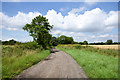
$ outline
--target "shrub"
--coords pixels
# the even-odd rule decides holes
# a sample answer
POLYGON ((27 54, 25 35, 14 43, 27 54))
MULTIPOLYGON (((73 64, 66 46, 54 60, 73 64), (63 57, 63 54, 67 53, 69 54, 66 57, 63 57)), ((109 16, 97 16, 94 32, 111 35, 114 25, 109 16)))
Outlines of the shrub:
POLYGON ((26 49, 31 49, 36 50, 34 49, 40 48, 42 50, 43 49, 41 45, 37 45, 39 44, 36 42, 26 42, 28 43, 23 43, 18 46, 18 48, 22 48, 23 50, 26 49))
POLYGON ((41 45, 38 45, 36 42, 27 42, 27 43, 23 43, 19 45, 14 45, 14 46, 2 46, 2 55, 3 57, 9 56, 10 57, 10 56, 21 56, 26 54, 25 51, 31 51, 31 50, 35 50, 39 52, 42 51, 43 49, 41 45), (37 49, 37 50, 36 49, 37 49), (39 50, 39 51, 38 50, 39 50))
POLYGON ((75 47, 77 49, 84 49, 89 47, 87 46, 75 45, 76 46, 72 46, 75 47))

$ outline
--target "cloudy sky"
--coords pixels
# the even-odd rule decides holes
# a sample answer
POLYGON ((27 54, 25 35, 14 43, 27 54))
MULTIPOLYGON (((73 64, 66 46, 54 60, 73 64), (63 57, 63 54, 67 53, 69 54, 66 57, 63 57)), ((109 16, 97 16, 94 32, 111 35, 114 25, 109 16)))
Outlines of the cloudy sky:
MULTIPOLYGON (((111 2, 98 2, 91 2, 88 0, 87 0, 80 2, 23 2, 20 0, 11 0, 14 2, 10 2, 10 0, 5 0, 2 3, 2 10, 0 13, 0 19, 2 16, 2 22, 0 25, 0 30, 2 30, 2 39, 0 36, 0 39, 5 40, 15 39, 15 40, 24 42, 28 41, 32 41, 32 37, 30 37, 28 32, 22 30, 22 28, 26 23, 30 23, 33 18, 39 15, 42 15, 46 17, 49 21, 51 25, 54 25, 54 27, 51 32, 54 36, 64 35, 73 37, 75 41, 81 42, 82 41, 86 40, 89 42, 104 42, 109 39, 111 39, 114 41, 118 41, 118 3, 111 0, 111 2)), ((30 0, 32 1, 34 0, 30 0)), ((45 0, 47 1, 49 0, 45 0)))

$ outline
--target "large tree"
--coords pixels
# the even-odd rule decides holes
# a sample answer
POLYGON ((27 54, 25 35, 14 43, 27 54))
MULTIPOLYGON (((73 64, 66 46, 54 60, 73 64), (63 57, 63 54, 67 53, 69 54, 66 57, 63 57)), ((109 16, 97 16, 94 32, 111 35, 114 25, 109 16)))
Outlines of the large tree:
POLYGON ((51 39, 52 39, 52 35, 49 33, 50 31, 53 27, 53 25, 51 26, 48 21, 49 20, 45 18, 47 17, 44 17, 40 15, 35 18, 31 20, 33 21, 29 24, 27 24, 22 28, 31 34, 29 35, 32 36, 34 40, 35 41, 40 45, 44 46, 42 47, 45 48, 50 45, 51 39))
POLYGON ((88 42, 86 41, 82 42, 85 44, 83 45, 88 45, 88 42))
POLYGON ((58 42, 61 44, 72 44, 74 41, 72 37, 69 37, 62 35, 59 37, 58 38, 58 42))
POLYGON ((113 43, 112 39, 108 40, 107 39, 106 44, 108 44, 109 45, 113 43))

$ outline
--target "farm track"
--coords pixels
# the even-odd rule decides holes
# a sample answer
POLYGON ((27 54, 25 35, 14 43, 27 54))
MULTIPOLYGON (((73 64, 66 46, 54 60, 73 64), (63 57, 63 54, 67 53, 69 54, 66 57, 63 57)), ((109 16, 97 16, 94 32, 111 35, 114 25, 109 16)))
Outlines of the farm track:
POLYGON ((56 50, 58 49, 54 49, 52 50, 56 53, 51 53, 46 59, 31 67, 26 70, 24 70, 21 74, 16 77, 18 78, 87 78, 87 77, 82 69, 71 56, 62 51, 56 50))

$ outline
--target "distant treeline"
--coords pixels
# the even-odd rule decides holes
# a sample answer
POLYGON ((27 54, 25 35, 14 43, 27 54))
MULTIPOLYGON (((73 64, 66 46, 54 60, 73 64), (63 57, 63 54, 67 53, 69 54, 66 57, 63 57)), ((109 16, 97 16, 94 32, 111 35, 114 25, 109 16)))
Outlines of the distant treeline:
MULTIPOLYGON (((57 46, 59 44, 78 44, 76 41, 75 43, 72 37, 68 37, 63 35, 57 38, 55 37, 52 37, 52 39, 50 43, 51 43, 51 46, 57 46)), ((0 39, 0 44, 5 45, 12 45, 19 44, 23 44, 23 42, 15 41, 17 40, 11 39, 13 40, 5 41, 1 41, 0 39)), ((24 41, 24 43, 25 43, 25 42, 24 41)), ((26 41, 26 43, 27 43, 27 42, 26 41)))
POLYGON ((79 42, 75 42, 72 37, 68 37, 63 35, 57 38, 55 36, 53 40, 54 42, 53 41, 54 44, 52 45, 63 44, 74 44, 87 45, 108 45, 115 44, 119 44, 119 42, 113 42, 112 39, 110 39, 105 42, 98 42, 94 43, 96 42, 92 43, 88 43, 88 41, 79 42))
POLYGON ((89 43, 89 45, 105 45, 116 44, 120 44, 119 42, 108 43, 104 42, 99 42, 97 43, 89 43))
MULTIPOLYGON (((96 42, 92 43, 89 43, 89 45, 110 45, 115 44, 119 44, 119 42, 113 42, 112 39, 110 39, 105 42, 98 42, 94 43, 96 42)), ((79 42, 80 45, 81 43, 81 45, 85 43, 81 42, 79 42)))
POLYGON ((16 41, 13 39, 12 39, 8 41, 1 41, 0 39, 0 44, 5 45, 10 45, 21 44, 21 42, 16 41))
MULTIPOLYGON (((58 44, 80 44, 80 45, 111 45, 111 44, 119 44, 119 42, 113 42, 112 39, 106 41, 106 42, 97 42, 97 43, 94 42, 94 43, 88 43, 88 41, 83 41, 83 42, 75 42, 72 37, 67 37, 67 36, 61 35, 60 37, 57 38, 56 37, 52 37, 51 46, 57 46, 58 44)), ((15 45, 15 44, 18 44, 19 45, 19 44, 23 44, 22 42, 16 41, 13 39, 8 41, 2 41, 0 40, 0 44, 2 44, 2 45, 15 45)), ((25 43, 25 42, 24 43, 25 43)))

